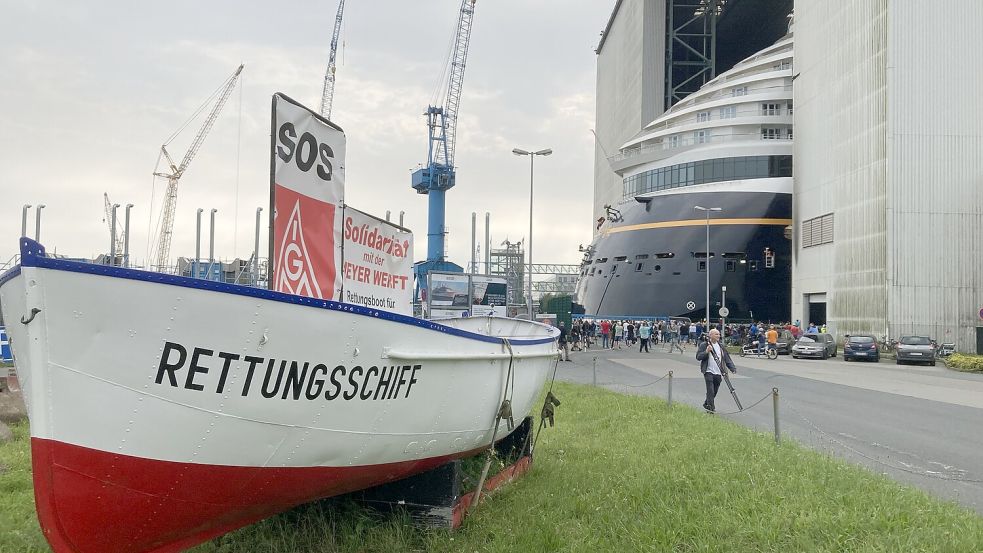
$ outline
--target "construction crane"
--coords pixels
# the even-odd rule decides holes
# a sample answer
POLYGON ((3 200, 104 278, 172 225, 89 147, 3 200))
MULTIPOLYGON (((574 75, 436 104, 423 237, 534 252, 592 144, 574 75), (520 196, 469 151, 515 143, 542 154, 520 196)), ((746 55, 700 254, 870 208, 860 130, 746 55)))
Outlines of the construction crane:
POLYGON ((451 63, 444 106, 429 106, 426 112, 429 134, 428 160, 426 166, 413 172, 411 182, 414 189, 420 194, 429 194, 428 239, 427 260, 416 265, 417 283, 425 282, 427 272, 435 270, 462 272, 462 268, 445 260, 444 252, 445 224, 445 192, 455 185, 455 173, 454 160, 458 114, 475 4, 475 0, 462 0, 458 20, 454 44, 449 59, 451 63))
POLYGON ((340 0, 338 6, 332 38, 330 45, 329 59, 324 81, 321 104, 321 115, 326 119, 330 120, 332 107, 335 83, 336 63, 336 56, 343 15, 344 5, 344 0, 340 0))
MULTIPOLYGON (((113 205, 108 197, 108 193, 104 193, 105 221, 108 225, 111 237, 112 237, 114 232, 112 216, 112 205, 113 205)), ((115 250, 118 254, 123 252, 124 239, 122 227, 117 220, 117 227, 115 230, 115 235, 116 239, 115 244, 115 250)))
MULTIPOLYGON (((154 172, 154 176, 163 177, 168 181, 158 226, 158 238, 155 249, 149 257, 154 260, 154 265, 159 269, 167 266, 173 230, 174 218, 176 207, 178 182, 198 152, 205 138, 213 126, 218 116, 232 92, 244 65, 240 65, 218 90, 218 98, 209 114, 179 164, 176 164, 167 149, 167 145, 173 140, 184 126, 171 136, 161 147, 161 155, 167 162, 170 172, 154 172)), ((200 113, 211 98, 208 99, 195 114, 200 113)))

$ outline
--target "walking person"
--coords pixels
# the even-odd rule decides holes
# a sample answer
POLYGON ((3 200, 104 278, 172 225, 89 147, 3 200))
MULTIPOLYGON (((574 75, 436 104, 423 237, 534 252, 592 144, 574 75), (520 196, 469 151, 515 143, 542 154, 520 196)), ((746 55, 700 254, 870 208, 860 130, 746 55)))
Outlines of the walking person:
POLYGON ((649 341, 652 334, 652 327, 649 326, 647 322, 644 322, 639 330, 639 339, 640 345, 639 352, 645 351, 647 354, 649 351, 649 341))
POLYGON ((708 413, 715 413, 715 407, 714 401, 722 379, 722 370, 729 370, 733 373, 737 372, 729 353, 720 343, 720 332, 716 329, 712 329, 708 334, 709 341, 698 344, 696 358, 701 361, 700 370, 704 377, 706 386, 706 399, 703 406, 708 413))
POLYGON ((671 353, 677 348, 681 354, 685 352, 684 351, 680 343, 679 331, 682 325, 677 325, 674 321, 670 327, 669 334, 669 353, 671 353))
POLYGON ((560 335, 559 340, 560 358, 564 361, 570 361, 568 337, 568 332, 565 327, 565 323, 561 321, 559 324, 560 335))

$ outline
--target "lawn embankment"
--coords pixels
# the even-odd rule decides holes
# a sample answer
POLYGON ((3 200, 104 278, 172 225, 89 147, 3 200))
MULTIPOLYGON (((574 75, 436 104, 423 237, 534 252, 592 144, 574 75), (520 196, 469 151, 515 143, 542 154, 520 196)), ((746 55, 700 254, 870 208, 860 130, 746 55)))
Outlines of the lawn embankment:
POLYGON ((964 372, 974 372, 983 373, 983 355, 978 355, 954 353, 945 358, 945 363, 948 368, 964 372))
MULTIPOLYGON (((588 387, 557 383, 555 391, 563 403, 557 410, 557 427, 543 429, 531 473, 494 493, 457 532, 416 530, 405 516, 381 515, 340 499, 303 506, 195 548, 194 553, 280 553, 418 551, 521 551, 822 552, 975 551, 983 541, 983 519, 969 510, 933 499, 921 492, 790 443, 777 446, 771 437, 678 404, 671 409, 659 399, 622 395, 588 387)), ((3 494, 3 513, 21 513, 0 520, 20 536, 15 542, 8 532, 0 533, 0 551, 32 551, 23 545, 42 543, 36 523, 23 513, 32 513, 28 481, 23 477, 17 495, 3 494)), ((21 449, 25 455, 13 461, 17 472, 28 471, 24 429, 19 427, 19 442, 0 446, 0 461, 11 463, 10 449, 21 449)))

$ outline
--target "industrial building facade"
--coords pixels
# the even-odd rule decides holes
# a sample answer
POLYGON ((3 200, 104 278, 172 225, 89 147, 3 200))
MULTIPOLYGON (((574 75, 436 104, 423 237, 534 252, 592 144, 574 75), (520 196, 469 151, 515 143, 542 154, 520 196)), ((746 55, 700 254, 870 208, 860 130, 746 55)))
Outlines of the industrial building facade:
POLYGON ((794 146, 794 237, 792 319, 825 321, 836 335, 863 332, 895 338, 908 334, 927 335, 941 342, 955 342, 959 351, 976 351, 983 346, 983 247, 979 246, 983 230, 983 74, 979 69, 983 40, 977 29, 983 18, 983 4, 977 0, 906 2, 890 0, 828 0, 795 3, 796 52, 794 90, 796 138, 794 146))
MULTIPOLYGON (((983 351, 983 123, 983 74, 978 60, 983 44, 978 28, 983 18, 983 2, 976 0, 903 1, 899 0, 801 0, 795 3, 794 119, 793 270, 789 320, 825 322, 835 335, 863 332, 894 338, 913 333, 956 344, 960 351, 983 351)), ((712 72, 693 76, 697 86, 781 37, 792 9, 792 0, 617 0, 597 49, 595 177, 593 230, 611 216, 605 206, 624 201, 624 182, 610 166, 621 148, 669 106, 678 82, 672 62, 700 64, 701 55, 687 61, 675 53, 689 50, 678 41, 696 33, 676 27, 687 11, 695 18, 709 10, 718 15, 707 36, 712 72)))

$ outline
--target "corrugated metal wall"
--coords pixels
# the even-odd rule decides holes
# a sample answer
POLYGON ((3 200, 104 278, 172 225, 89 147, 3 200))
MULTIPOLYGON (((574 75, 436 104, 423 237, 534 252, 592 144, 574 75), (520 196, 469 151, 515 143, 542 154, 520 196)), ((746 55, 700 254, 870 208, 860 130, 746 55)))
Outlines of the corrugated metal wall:
POLYGON ((605 215, 604 204, 617 204, 622 198, 622 180, 611 168, 605 155, 617 154, 621 146, 661 113, 664 87, 665 41, 665 0, 622 0, 597 58, 596 113, 596 134, 594 176, 594 219, 605 215))
POLYGON ((803 317, 806 294, 827 292, 829 325, 839 334, 863 331, 884 335, 922 334, 956 344, 961 351, 974 351, 978 312, 983 306, 983 117, 983 32, 983 0, 817 0, 797 2, 795 18, 796 47, 795 70, 795 223, 830 212, 835 214, 834 243, 805 249, 797 238, 793 279, 793 319, 803 317))
POLYGON ((827 0, 796 3, 795 16, 794 104, 795 108, 794 191, 795 246, 793 262, 792 319, 808 319, 808 294, 826 294, 828 327, 836 334, 871 332, 882 336, 887 328, 886 259, 886 103, 887 0, 827 0), (802 248, 801 222, 829 213, 834 213, 834 239, 831 244, 802 248))
POLYGON ((983 32, 983 3, 979 0, 939 0, 931 2, 889 0, 891 18, 888 63, 888 270, 889 315, 893 334, 917 333, 956 343, 961 351, 975 351, 975 327, 981 324, 978 313, 983 306, 983 149, 983 32))

